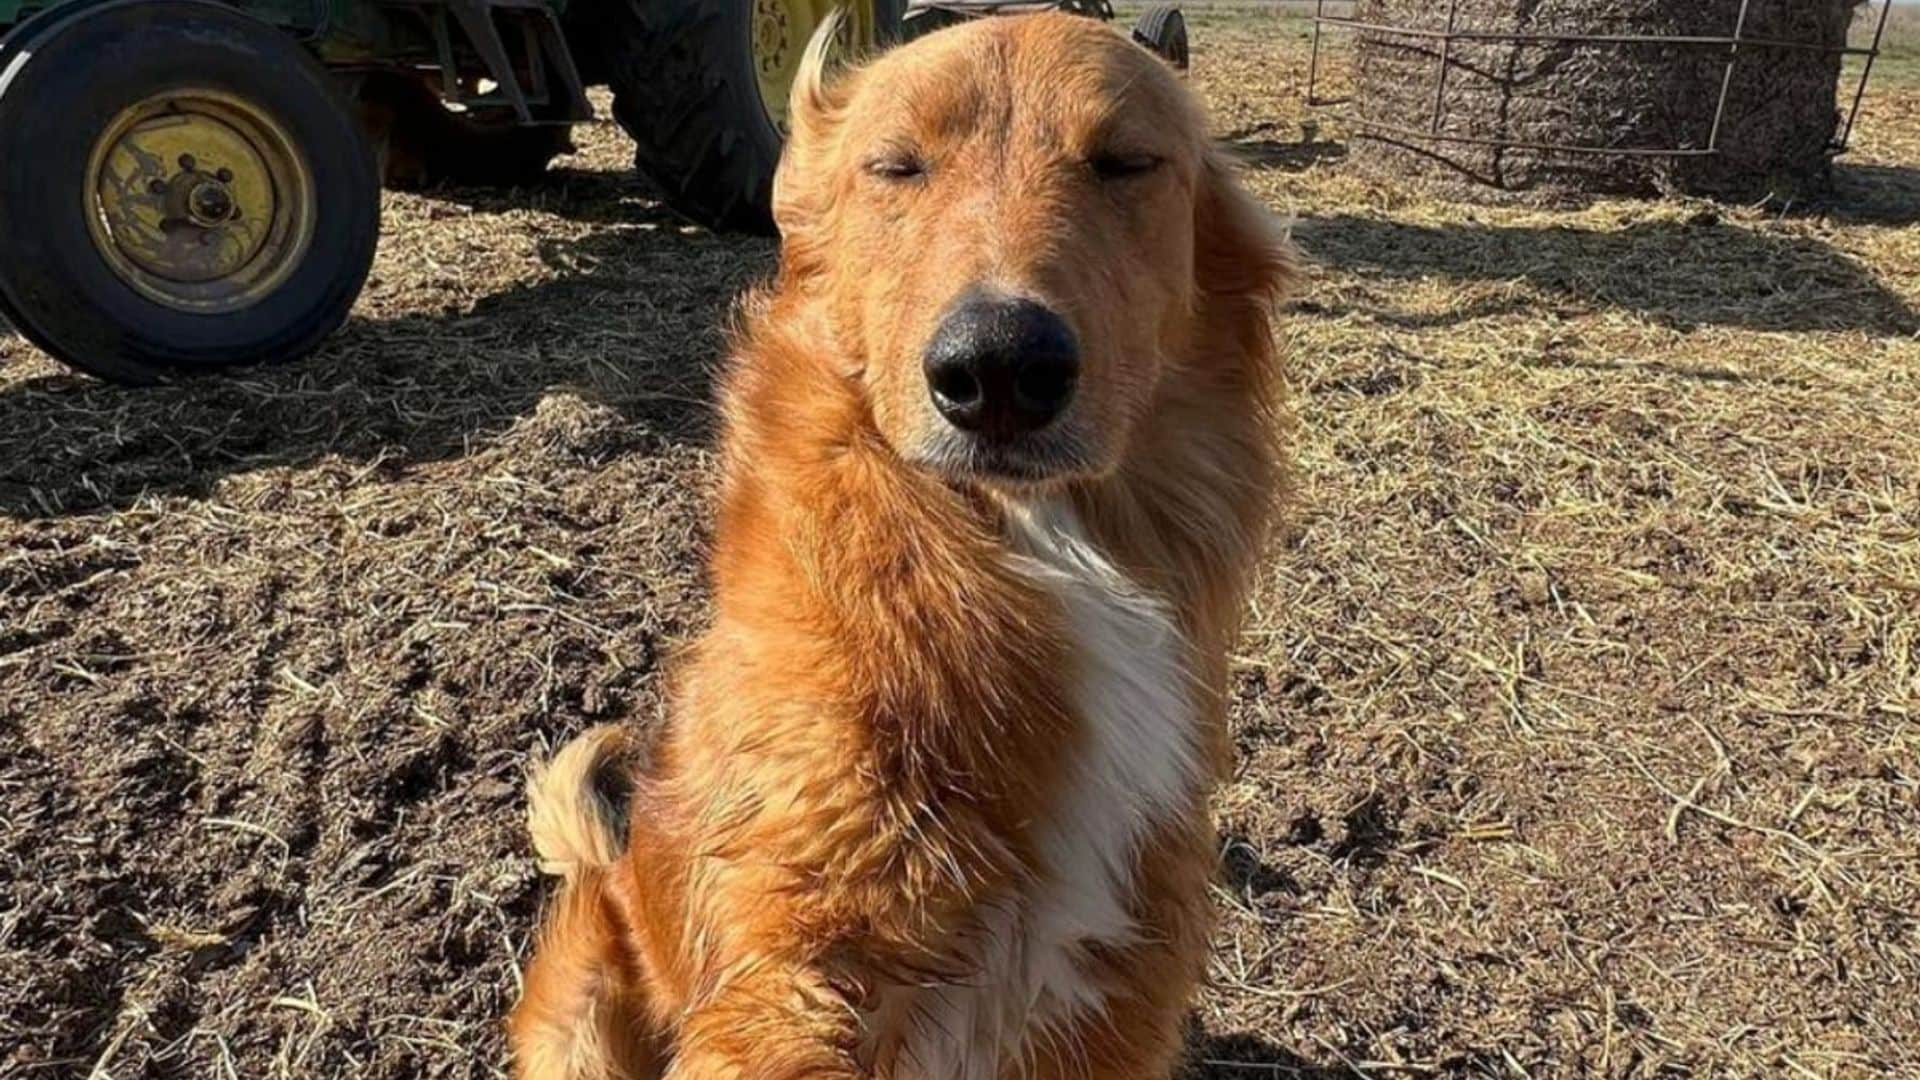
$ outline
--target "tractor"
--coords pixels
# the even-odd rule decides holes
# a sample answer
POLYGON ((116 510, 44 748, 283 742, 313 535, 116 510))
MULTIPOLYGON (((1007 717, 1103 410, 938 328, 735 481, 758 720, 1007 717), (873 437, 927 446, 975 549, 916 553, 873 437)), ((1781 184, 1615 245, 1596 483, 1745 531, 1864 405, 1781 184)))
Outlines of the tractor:
MULTIPOLYGON (((766 231, 788 89, 808 40, 836 7, 844 13, 841 49, 866 50, 957 18, 1031 6, 1069 6, 1112 17, 1103 0, 1042 5, 954 0, 403 0, 0 0, 0 315, 24 336, 72 366, 114 381, 145 384, 176 374, 301 357, 343 322, 367 277, 377 242, 381 186, 514 185, 536 181, 555 157, 570 150, 569 125, 593 116, 587 86, 609 86, 614 116, 637 144, 636 162, 675 211, 714 228, 766 231)), ((1186 44, 1177 14, 1157 9, 1135 28, 1143 42, 1183 64, 1186 44)))

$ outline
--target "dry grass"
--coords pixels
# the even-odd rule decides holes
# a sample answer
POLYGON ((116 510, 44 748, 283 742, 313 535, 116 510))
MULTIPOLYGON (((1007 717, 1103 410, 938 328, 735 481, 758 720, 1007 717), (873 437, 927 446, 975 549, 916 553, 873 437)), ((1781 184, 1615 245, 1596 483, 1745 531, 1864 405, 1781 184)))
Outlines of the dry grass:
MULTIPOLYGON (((1194 1044, 1210 1077, 1920 1075, 1920 280, 1920 83, 1880 83, 1834 205, 1807 209, 1605 202, 1573 214, 1450 206, 1346 173, 1338 128, 1302 114, 1299 22, 1208 18, 1196 26, 1196 78, 1270 203, 1292 214, 1314 269, 1283 330, 1298 389, 1307 502, 1274 556, 1237 672, 1239 767, 1220 802, 1226 920, 1194 1044)), ((0 1073, 10 1077, 480 1077, 501 1075, 498 1029, 541 892, 520 832, 519 778, 529 755, 598 719, 655 716, 661 654, 701 623, 708 382, 729 297, 768 265, 768 246, 678 228, 627 181, 614 131, 596 126, 553 188, 514 196, 391 197, 377 277, 348 330, 299 366, 135 394, 86 382, 0 335, 0 972, 0 1073)))

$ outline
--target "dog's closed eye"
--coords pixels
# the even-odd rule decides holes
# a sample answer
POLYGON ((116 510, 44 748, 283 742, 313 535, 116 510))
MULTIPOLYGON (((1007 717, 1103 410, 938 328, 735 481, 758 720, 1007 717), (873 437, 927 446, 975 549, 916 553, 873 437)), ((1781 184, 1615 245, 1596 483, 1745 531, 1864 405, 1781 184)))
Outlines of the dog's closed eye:
POLYGON ((926 173, 926 163, 918 154, 906 151, 888 151, 869 159, 864 167, 868 174, 887 181, 904 181, 917 179, 926 173))
POLYGON ((1155 170, 1163 163, 1163 159, 1152 154, 1125 152, 1105 152, 1094 155, 1088 160, 1088 164, 1098 178, 1105 180, 1121 180, 1142 176, 1155 170))

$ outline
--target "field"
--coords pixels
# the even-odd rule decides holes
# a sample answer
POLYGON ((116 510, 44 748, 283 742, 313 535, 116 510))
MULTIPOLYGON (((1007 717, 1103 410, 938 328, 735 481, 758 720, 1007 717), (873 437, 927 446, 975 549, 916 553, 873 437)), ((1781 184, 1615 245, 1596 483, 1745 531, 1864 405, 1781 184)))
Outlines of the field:
MULTIPOLYGON (((1195 79, 1259 194, 1294 224, 1311 269, 1280 330, 1295 392, 1303 494, 1272 553, 1234 675, 1237 767, 1218 800, 1223 926, 1192 1039, 1195 1077, 1920 1077, 1920 62, 1911 43, 1877 76, 1832 200, 1799 206, 1608 202, 1556 211, 1455 206, 1348 173, 1338 120, 1304 111, 1305 22, 1223 7, 1195 13, 1195 79)), ((546 188, 390 197, 376 274, 349 327, 306 363, 132 393, 70 374, 0 328, 0 1076, 11 1078, 466 1078, 504 1075, 500 1028, 544 891, 523 838, 521 781, 529 759, 592 722, 654 722, 664 659, 702 624, 713 373, 731 298, 771 267, 772 246, 679 225, 629 175, 618 129, 596 124, 546 188)))

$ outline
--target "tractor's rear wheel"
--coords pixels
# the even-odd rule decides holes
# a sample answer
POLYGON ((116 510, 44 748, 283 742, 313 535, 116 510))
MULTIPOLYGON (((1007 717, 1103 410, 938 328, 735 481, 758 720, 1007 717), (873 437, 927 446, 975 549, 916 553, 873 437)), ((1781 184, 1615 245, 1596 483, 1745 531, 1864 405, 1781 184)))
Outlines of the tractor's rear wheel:
POLYGON ((343 321, 368 273, 377 236, 379 204, 370 153, 332 79, 295 40, 277 28, 209 0, 119 0, 29 24, 8 40, 0 81, 0 298, 16 328, 48 352, 76 367, 119 381, 150 382, 169 372, 294 358, 309 350, 343 321))
POLYGON ((834 7, 846 12, 850 49, 862 50, 892 42, 899 32, 903 0, 601 0, 590 31, 599 44, 599 63, 615 94, 614 115, 638 145, 637 165, 659 186, 675 211, 718 229, 772 232, 771 187, 782 144, 788 91, 809 38, 834 7))
POLYGON ((1170 4, 1156 4, 1145 11, 1136 21, 1132 30, 1133 40, 1161 57, 1177 70, 1184 72, 1189 69, 1190 59, 1189 41, 1184 16, 1177 6, 1170 4))

